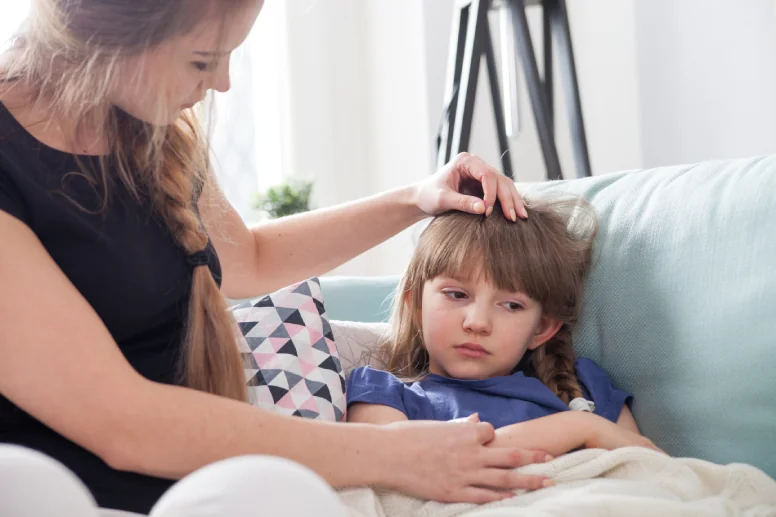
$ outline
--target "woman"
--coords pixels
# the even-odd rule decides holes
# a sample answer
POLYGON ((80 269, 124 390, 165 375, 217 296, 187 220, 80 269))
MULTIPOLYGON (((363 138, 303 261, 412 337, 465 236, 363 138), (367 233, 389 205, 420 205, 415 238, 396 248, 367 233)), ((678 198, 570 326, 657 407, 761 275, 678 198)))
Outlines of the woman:
POLYGON ((45 515, 49 498, 29 497, 30 491, 63 490, 86 506, 92 503, 69 473, 29 450, 37 450, 61 462, 84 482, 100 507, 147 513, 174 481, 215 462, 231 458, 178 483, 154 511, 154 515, 218 515, 227 507, 232 516, 261 507, 266 515, 339 514, 336 498, 318 476, 334 487, 374 484, 437 500, 484 502, 506 497, 505 488, 540 488, 543 478, 515 475, 509 468, 544 459, 543 452, 485 447, 494 435, 491 425, 475 423, 407 423, 387 427, 327 424, 260 411, 246 403, 244 379, 223 297, 250 297, 332 269, 428 215, 454 209, 488 214, 498 198, 513 221, 526 213, 513 183, 470 155, 462 155, 424 182, 349 204, 247 228, 216 187, 207 160, 207 148, 191 109, 210 90, 229 90, 229 54, 246 38, 261 8, 260 0, 134 0, 130 2, 35 0, 27 26, 0 62, 0 396, 0 442, 25 446, 0 448, 0 476, 16 483, 0 503, 0 515, 45 515), (483 202, 456 192, 464 179, 479 180, 487 193, 483 202), (309 498, 281 498, 288 475, 309 498))

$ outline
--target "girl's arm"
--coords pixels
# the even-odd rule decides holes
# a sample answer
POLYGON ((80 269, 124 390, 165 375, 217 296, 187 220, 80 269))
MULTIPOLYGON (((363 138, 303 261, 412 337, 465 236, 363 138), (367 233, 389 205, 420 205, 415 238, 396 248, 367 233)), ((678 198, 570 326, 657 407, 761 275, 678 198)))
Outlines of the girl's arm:
MULTIPOLYGON (((650 448, 662 452, 648 439, 622 425, 615 424, 595 414, 576 411, 568 411, 504 427, 496 429, 496 436, 490 445, 497 447, 519 446, 530 449, 544 450, 555 457, 582 447, 612 449, 629 446, 638 446, 650 448)), ((621 413, 620 420, 624 419, 621 413)))
POLYGON ((635 433, 641 434, 636 422, 631 412, 627 406, 623 406, 623 407, 617 421, 617 425, 635 433))

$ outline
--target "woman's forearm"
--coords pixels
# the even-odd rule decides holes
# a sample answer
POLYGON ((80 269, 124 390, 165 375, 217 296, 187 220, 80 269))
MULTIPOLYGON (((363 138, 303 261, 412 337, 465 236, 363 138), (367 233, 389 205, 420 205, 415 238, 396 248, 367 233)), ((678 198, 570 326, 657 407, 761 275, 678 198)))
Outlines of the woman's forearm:
POLYGON ((496 430, 496 437, 491 445, 498 447, 520 447, 545 451, 554 456, 561 455, 586 445, 592 433, 593 429, 595 416, 585 413, 573 411, 568 411, 503 427, 496 430))
POLYGON ((258 256, 256 270, 272 272, 272 278, 265 279, 273 285, 263 284, 263 289, 268 292, 298 280, 324 274, 382 242, 424 218, 424 214, 416 205, 416 193, 413 187, 405 187, 357 201, 274 220, 250 229, 254 236, 258 256))
POLYGON ((315 471, 334 487, 368 484, 387 484, 385 467, 392 462, 390 430, 380 426, 326 423, 259 410, 247 404, 188 389, 146 382, 132 400, 131 410, 120 411, 123 422, 117 421, 112 429, 114 446, 106 459, 114 468, 173 479, 178 479, 199 468, 215 461, 239 455, 258 454, 285 457, 307 466, 315 471))

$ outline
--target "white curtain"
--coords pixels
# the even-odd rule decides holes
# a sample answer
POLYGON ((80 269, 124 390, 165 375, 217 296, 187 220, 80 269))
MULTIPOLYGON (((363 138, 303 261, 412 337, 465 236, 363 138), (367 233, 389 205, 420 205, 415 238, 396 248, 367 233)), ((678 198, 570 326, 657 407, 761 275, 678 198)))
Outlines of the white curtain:
POLYGON ((30 7, 30 0, 13 0, 15 1, 5 0, 0 10, 0 51, 5 48, 6 44, 27 15, 30 7))
POLYGON ((282 181, 285 167, 284 150, 284 122, 288 104, 286 96, 286 31, 285 6, 283 0, 266 0, 262 13, 247 40, 233 55, 231 61, 231 90, 224 94, 215 94, 214 122, 211 144, 214 163, 221 185, 227 197, 248 224, 258 221, 261 215, 252 207, 257 192, 282 181))

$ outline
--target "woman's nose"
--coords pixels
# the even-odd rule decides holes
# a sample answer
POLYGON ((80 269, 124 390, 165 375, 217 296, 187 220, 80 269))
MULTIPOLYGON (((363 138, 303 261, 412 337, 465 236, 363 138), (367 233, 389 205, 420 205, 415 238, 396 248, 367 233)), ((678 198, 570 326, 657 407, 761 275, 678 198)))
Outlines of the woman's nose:
POLYGON ((227 92, 231 88, 230 75, 230 64, 228 56, 223 61, 214 73, 211 80, 212 81, 208 88, 223 93, 227 92))

